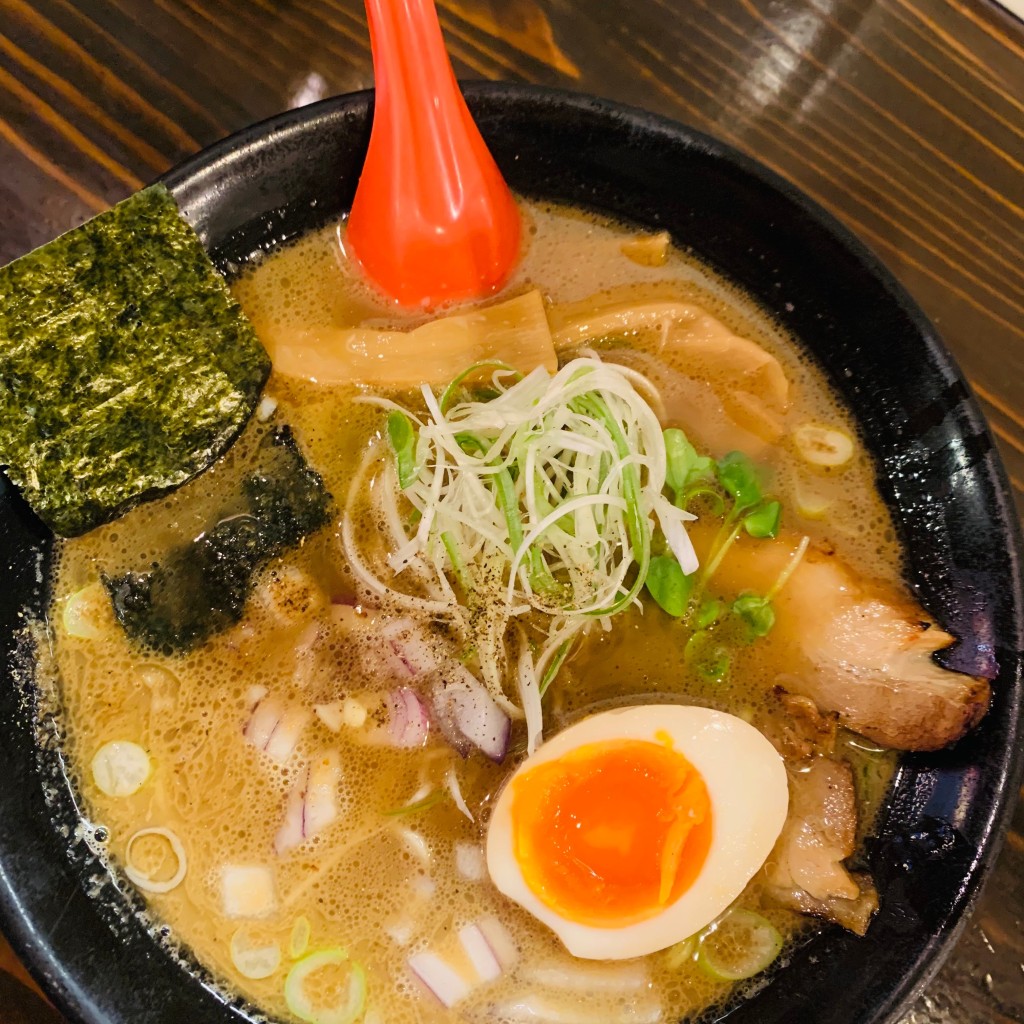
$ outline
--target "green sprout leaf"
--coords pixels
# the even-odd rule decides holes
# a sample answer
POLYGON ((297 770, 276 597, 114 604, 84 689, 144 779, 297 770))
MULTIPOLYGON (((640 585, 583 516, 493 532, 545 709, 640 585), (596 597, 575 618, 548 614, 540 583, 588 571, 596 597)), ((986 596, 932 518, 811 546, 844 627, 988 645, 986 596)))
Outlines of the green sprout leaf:
POLYGON ((775 621, 775 615, 770 599, 751 592, 746 592, 738 597, 732 604, 732 610, 747 626, 754 637, 764 637, 773 628, 775 621))
POLYGON ((712 487, 702 484, 697 484, 687 488, 681 498, 677 498, 677 506, 688 510, 693 501, 700 498, 708 502, 710 515, 714 517, 722 517, 725 512, 725 503, 718 490, 712 487))
POLYGON ((685 490, 697 482, 711 479, 712 459, 700 456, 689 442, 681 429, 673 428, 664 430, 664 438, 666 449, 666 482, 678 500, 685 490))
POLYGON ((715 599, 710 599, 703 601, 698 610, 695 622, 696 631, 702 631, 707 629, 722 617, 725 611, 725 607, 722 601, 715 599))
POLYGON ((411 420, 403 413, 397 410, 392 410, 387 417, 387 430, 389 442, 395 455, 400 487, 404 490, 414 483, 418 475, 418 469, 415 463, 415 447, 416 435, 411 420))
POLYGON ((727 677, 731 666, 731 654, 726 646, 716 641, 716 631, 710 628, 704 628, 694 633, 687 642, 684 649, 684 662, 694 670, 704 680, 718 684, 723 683, 727 677))
POLYGON ((685 614, 694 580, 694 576, 686 576, 675 558, 669 555, 659 555, 651 559, 645 586, 655 601, 668 615, 679 618, 685 614))
POLYGON ((697 665, 697 670, 706 680, 718 684, 724 683, 728 676, 731 665, 731 653, 723 646, 717 646, 697 665))
POLYGON ((727 454, 717 463, 717 471, 719 482, 725 490, 734 500, 734 512, 738 513, 753 508, 762 502, 760 483, 756 466, 745 454, 735 451, 727 454))
POLYGON ((781 504, 777 501, 770 501, 759 506, 745 516, 743 522, 744 528, 751 537, 762 539, 775 538, 778 532, 781 518, 781 504))

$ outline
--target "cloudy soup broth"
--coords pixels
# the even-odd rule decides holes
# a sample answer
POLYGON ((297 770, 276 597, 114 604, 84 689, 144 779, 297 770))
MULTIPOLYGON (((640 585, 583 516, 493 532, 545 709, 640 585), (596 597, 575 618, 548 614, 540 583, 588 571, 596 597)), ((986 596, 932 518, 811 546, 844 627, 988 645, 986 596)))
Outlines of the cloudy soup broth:
MULTIPOLYGON (((524 315, 536 316, 561 368, 577 359, 618 372, 665 428, 681 428, 700 464, 667 500, 697 517, 682 523, 700 566, 680 591, 641 589, 620 608, 562 614, 573 586, 583 606, 599 585, 589 574, 523 560, 537 603, 509 594, 509 570, 461 525, 396 563, 399 540, 414 541, 425 514, 396 481, 401 473, 425 473, 414 433, 432 414, 408 364, 369 382, 328 379, 300 357, 304 342, 360 328, 407 331, 440 314, 400 317, 369 290, 345 258, 337 227, 317 232, 257 262, 232 287, 276 364, 258 414, 220 463, 170 496, 61 546, 54 595, 55 648, 67 750, 90 822, 106 830, 110 864, 139 885, 152 913, 225 987, 277 1020, 674 1022, 751 993, 814 921, 800 909, 841 920, 843 912, 819 894, 803 902, 770 874, 780 855, 761 856, 723 913, 751 926, 722 930, 712 957, 714 921, 651 938, 652 952, 621 958, 621 931, 607 917, 549 895, 545 904, 574 924, 582 917, 595 953, 574 957, 560 935, 496 885, 502 862, 526 855, 488 846, 488 828, 500 794, 541 738, 528 730, 521 686, 537 688, 544 740, 611 708, 672 704, 723 711, 756 730, 776 752, 790 786, 825 763, 854 785, 857 850, 894 763, 886 744, 859 736, 786 682, 800 671, 800 567, 836 564, 884 594, 900 590, 900 553, 853 421, 797 344, 751 302, 661 238, 561 207, 524 202, 525 255, 511 282, 487 306, 523 298, 524 315), (243 510, 239 497, 268 443, 284 427, 331 497, 328 521, 258 569, 242 615, 180 652, 127 637, 102 582, 145 570, 243 510), (716 468, 740 451, 755 469, 758 500, 743 508, 716 468), (403 424, 414 428, 407 466, 396 460, 403 424)), ((452 388, 442 410, 498 402, 519 381, 499 355, 452 388)), ((849 849, 836 858, 853 918, 874 895, 849 849)), ((453 373, 431 371, 432 341, 417 356, 438 405, 453 373)), ((674 551, 651 517, 648 556, 663 570, 674 551)), ((710 854, 694 854, 692 885, 718 885, 710 854)), ((602 435, 601 407, 576 404, 581 429, 602 435)), ((711 769, 699 769, 712 802, 705 829, 720 823, 711 769)), ((509 456, 505 480, 519 488, 525 470, 509 456)), ((659 914, 648 907, 627 918, 658 928, 659 914)), ((665 750, 697 763, 688 748, 663 737, 665 750)), ((460 439, 467 460, 492 442, 460 439)), ((629 590, 638 566, 624 566, 619 594, 629 590)), ((578 539, 582 526, 560 519, 567 538, 578 539)), ((508 535, 509 508, 490 518, 508 535)), ((587 520, 601 545, 602 515, 587 520)), ((550 487, 572 489, 549 468, 550 487)), ((612 573, 623 564, 606 543, 612 573)), ((628 838, 609 839, 630 857, 628 838)), ((872 905, 850 927, 862 931, 872 905)))

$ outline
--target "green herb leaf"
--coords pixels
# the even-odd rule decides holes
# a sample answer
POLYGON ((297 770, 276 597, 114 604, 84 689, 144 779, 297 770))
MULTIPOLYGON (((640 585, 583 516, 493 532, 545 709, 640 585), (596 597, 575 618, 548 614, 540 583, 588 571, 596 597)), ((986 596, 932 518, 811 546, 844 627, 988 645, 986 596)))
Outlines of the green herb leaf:
POLYGON ((668 555, 659 555, 651 559, 645 584, 648 591, 657 604, 669 615, 679 618, 685 614, 695 577, 685 575, 675 557, 668 555))
POLYGON ((734 450, 717 462, 717 475, 722 486, 735 502, 734 512, 738 513, 758 505, 762 500, 759 477, 755 464, 743 453, 734 450))
POLYGON ((775 621, 775 616, 771 601, 767 598, 748 591, 735 599, 732 605, 732 611, 747 624, 754 637, 763 637, 773 628, 775 621))
POLYGON ((415 463, 415 452, 416 434, 412 423, 408 416, 397 410, 392 410, 387 417, 387 430, 389 442, 395 456, 400 487, 404 490, 414 483, 418 475, 418 468, 415 463))
POLYGON ((38 515, 59 535, 75 536, 113 519, 138 503, 178 487, 211 465, 233 442, 253 411, 271 365, 248 321, 166 189, 154 185, 0 270, 0 462, 38 515))
POLYGON ((751 537, 762 539, 775 538, 779 529, 781 517, 781 504, 777 501, 772 501, 759 506, 745 516, 743 522, 744 528, 751 537))

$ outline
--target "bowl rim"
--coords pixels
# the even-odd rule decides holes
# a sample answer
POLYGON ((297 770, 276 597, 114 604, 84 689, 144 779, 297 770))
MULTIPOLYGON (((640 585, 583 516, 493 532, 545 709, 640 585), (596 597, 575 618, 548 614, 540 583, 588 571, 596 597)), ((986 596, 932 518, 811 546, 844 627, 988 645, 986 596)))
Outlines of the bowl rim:
MULTIPOLYGON (((1024 750, 1020 745, 1022 700, 1021 667, 1024 645, 1024 585, 1022 581, 1020 528, 1001 461, 997 458, 993 485, 1000 503, 992 515, 1007 543, 1007 564, 1014 635, 1008 639, 1015 662, 1000 673, 1000 679, 1010 690, 1010 710, 1017 709, 1004 724, 1007 741, 995 780, 990 779, 979 853, 968 869, 961 895, 939 927, 922 946, 917 958, 903 979, 874 1009, 875 1024, 894 1021, 939 969, 962 929, 998 854, 1024 770, 1024 750)), ((781 176, 728 143, 666 117, 616 102, 566 90, 516 84, 464 82, 463 88, 471 108, 486 104, 535 106, 542 112, 546 104, 585 115, 615 118, 653 140, 681 140, 730 165, 788 199, 816 225, 861 263, 905 314, 933 360, 963 381, 963 375, 921 309, 878 257, 838 219, 781 176)), ((373 90, 336 96, 259 121, 211 144, 157 178, 179 201, 189 190, 225 173, 248 154, 271 150, 290 138, 304 135, 322 117, 344 113, 371 116, 373 90)), ((71 1019, 97 1024, 108 1019, 89 995, 93 978, 66 970, 52 941, 33 925, 32 904, 24 901, 0 857, 0 919, 15 951, 61 1011, 71 1019)), ((988 430, 974 397, 968 393, 964 408, 967 416, 981 431, 988 430)))

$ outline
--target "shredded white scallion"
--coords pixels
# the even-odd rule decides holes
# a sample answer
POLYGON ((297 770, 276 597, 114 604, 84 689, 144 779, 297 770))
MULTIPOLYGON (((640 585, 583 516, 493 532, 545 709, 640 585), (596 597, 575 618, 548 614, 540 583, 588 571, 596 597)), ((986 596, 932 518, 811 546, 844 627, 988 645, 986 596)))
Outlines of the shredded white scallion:
POLYGON ((382 409, 407 416, 416 436, 405 465, 415 465, 415 476, 403 469, 404 490, 383 441, 370 448, 351 481, 341 538, 353 572, 374 594, 403 610, 447 619, 474 652, 484 681, 494 697, 506 703, 505 647, 508 622, 532 610, 548 617, 536 659, 528 649, 520 652, 515 673, 533 748, 540 738, 540 698, 546 672, 560 665, 568 645, 598 619, 605 627, 608 617, 636 603, 650 564, 652 535, 659 527, 685 574, 693 573, 698 563, 684 525, 692 517, 665 498, 666 451, 662 427, 651 403, 661 406, 656 388, 636 371, 589 355, 574 359, 553 375, 541 366, 522 378, 502 367, 491 372, 489 397, 450 404, 424 385, 421 392, 426 414, 418 416, 388 400, 374 400, 382 409), (369 493, 388 549, 382 553, 378 539, 357 543, 355 524, 369 493))
POLYGON ((466 802, 461 790, 457 774, 453 768, 449 768, 446 774, 445 783, 446 787, 459 811, 471 822, 475 820, 473 815, 466 802))

